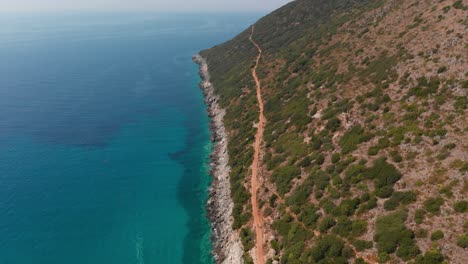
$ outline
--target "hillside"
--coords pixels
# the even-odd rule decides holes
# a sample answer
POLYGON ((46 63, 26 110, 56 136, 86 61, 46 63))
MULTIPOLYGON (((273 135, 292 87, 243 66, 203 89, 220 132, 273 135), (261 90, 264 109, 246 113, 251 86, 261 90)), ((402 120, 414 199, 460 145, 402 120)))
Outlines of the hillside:
POLYGON ((468 172, 467 149, 468 28, 468 0, 377 0, 297 0, 268 15, 230 41, 199 53, 208 61, 212 83, 225 111, 224 122, 228 136, 231 196, 234 203, 233 226, 242 239, 245 263, 259 263, 257 245, 262 245, 268 263, 468 263, 468 172), (261 228, 253 224, 251 196, 252 166, 255 155, 254 148, 260 112, 253 72, 258 73, 264 107, 265 124, 260 146, 257 201, 263 224, 261 228), (262 232, 263 242, 255 241, 257 232, 262 232), (259 51, 249 37, 263 50, 256 66, 259 51))

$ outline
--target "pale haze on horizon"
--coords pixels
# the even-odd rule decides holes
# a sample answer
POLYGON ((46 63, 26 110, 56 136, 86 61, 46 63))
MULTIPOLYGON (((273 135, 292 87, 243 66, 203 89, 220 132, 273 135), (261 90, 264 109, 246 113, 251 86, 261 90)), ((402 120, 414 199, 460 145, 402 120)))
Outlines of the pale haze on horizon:
POLYGON ((234 12, 240 11, 244 12, 253 11, 272 11, 293 0, 196 0, 169 0, 165 1, 161 0, 0 0, 0 12, 49 12, 72 11, 143 11, 166 12, 214 12, 218 11, 227 12, 231 11, 234 12))

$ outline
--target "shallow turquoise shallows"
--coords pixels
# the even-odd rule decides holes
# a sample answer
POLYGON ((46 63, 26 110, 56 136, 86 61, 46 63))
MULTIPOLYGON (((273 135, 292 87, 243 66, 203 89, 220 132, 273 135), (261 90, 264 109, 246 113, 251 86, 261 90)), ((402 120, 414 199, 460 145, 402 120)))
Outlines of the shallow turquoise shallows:
POLYGON ((1 16, 0 31, 0 264, 119 264, 212 263, 209 225, 205 209, 210 181, 207 167, 210 149, 208 121, 201 92, 197 87, 199 80, 197 67, 191 60, 191 56, 201 49, 213 46, 234 36, 258 18, 258 14, 159 15, 161 14, 82 14, 1 16))

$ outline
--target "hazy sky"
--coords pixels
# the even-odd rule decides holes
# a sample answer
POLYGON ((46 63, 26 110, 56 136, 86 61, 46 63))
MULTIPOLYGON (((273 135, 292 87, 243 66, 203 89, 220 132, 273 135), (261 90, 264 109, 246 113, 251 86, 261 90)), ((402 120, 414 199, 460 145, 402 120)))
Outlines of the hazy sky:
POLYGON ((107 11, 118 10, 137 10, 160 11, 184 11, 182 12, 192 11, 271 11, 292 0, 0 0, 0 12, 23 11, 50 11, 73 10, 103 10, 107 11))

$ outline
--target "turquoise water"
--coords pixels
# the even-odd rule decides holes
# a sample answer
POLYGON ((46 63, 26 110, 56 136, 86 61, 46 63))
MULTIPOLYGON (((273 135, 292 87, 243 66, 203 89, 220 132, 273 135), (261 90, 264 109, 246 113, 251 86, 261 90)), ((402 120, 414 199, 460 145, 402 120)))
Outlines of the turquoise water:
POLYGON ((30 264, 35 263, 59 264, 110 263, 212 263, 209 222, 206 217, 205 206, 210 179, 207 167, 210 149, 208 122, 202 95, 197 86, 199 81, 197 66, 191 62, 191 56, 200 50, 229 39, 255 21, 259 14, 160 15, 156 14, 67 14, 59 15, 1 16, 0 22, 0 121, 0 263, 30 264))

